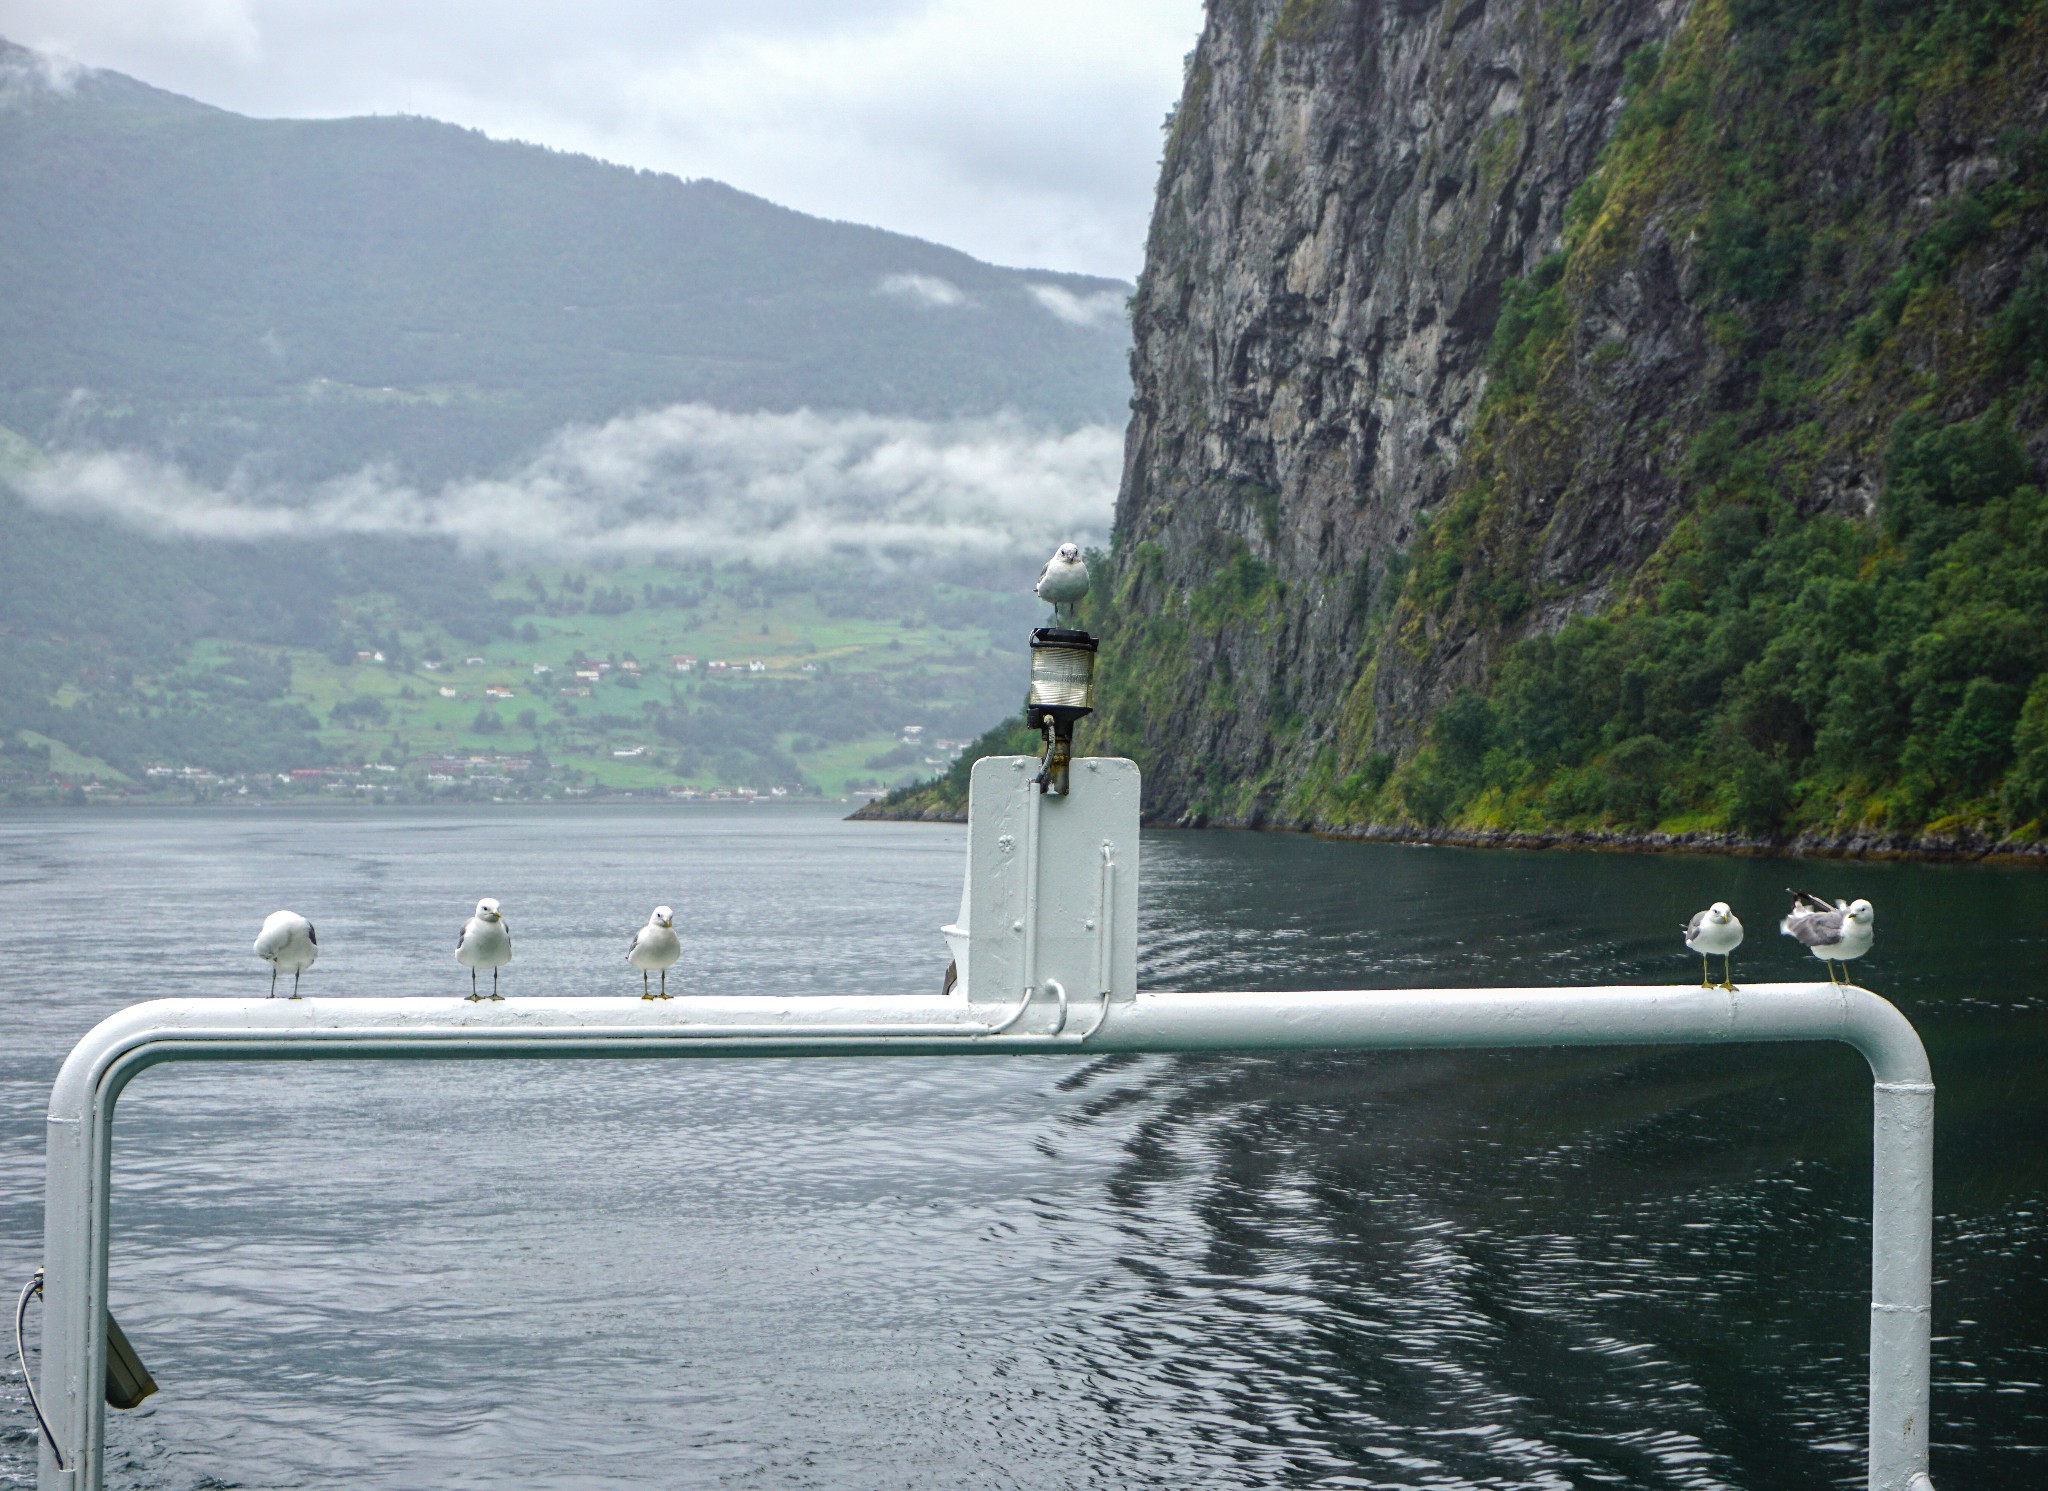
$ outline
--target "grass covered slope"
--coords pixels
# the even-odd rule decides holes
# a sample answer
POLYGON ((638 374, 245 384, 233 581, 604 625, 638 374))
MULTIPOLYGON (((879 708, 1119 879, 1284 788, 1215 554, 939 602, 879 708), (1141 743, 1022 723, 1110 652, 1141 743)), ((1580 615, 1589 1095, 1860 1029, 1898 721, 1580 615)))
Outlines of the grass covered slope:
POLYGON ((924 775, 1009 702, 1002 681, 1019 669, 1030 605, 970 564, 936 574, 904 570, 879 590, 867 565, 512 566, 433 545, 368 540, 311 551, 300 545, 154 539, 80 520, 28 514, 19 500, 0 493, 0 800, 40 801, 91 792, 236 798, 360 790, 381 796, 551 796, 592 790, 749 789, 834 794, 879 789, 924 775))
POLYGON ((1106 723, 1115 746, 1166 769, 1182 820, 1292 823, 1352 832, 1676 835, 1861 846, 2035 844, 2048 837, 2048 333, 2048 4, 2027 0, 1699 0, 1667 42, 1627 56, 1622 111, 1593 168, 1570 196, 1556 250, 1500 288, 1482 394, 1441 500, 1426 505, 1407 541, 1347 589, 1339 575, 1313 597, 1269 557, 1288 537, 1290 488, 1250 493, 1244 511, 1264 515, 1198 582, 1161 593, 1176 555, 1119 532, 1104 658, 1106 723), (1289 681, 1307 673, 1304 613, 1357 617, 1348 691, 1305 698, 1289 681), (1266 639, 1271 667, 1233 674, 1224 637, 1266 639), (1260 748, 1237 743, 1249 719, 1260 748))

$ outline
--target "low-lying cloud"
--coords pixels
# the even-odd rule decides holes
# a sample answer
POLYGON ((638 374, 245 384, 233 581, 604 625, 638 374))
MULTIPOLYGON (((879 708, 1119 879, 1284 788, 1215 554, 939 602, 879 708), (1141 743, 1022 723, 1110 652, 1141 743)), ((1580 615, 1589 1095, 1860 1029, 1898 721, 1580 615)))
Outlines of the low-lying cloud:
POLYGON ((1103 291, 1080 295, 1056 285, 1037 282, 1026 287, 1042 307, 1060 320, 1077 326, 1100 327, 1115 327, 1124 324, 1126 312, 1124 296, 1116 291, 1103 291))
POLYGON ((61 452, 10 478, 25 499, 50 512, 109 518, 157 535, 232 540, 313 540, 348 534, 431 537, 509 556, 810 559, 833 553, 1004 553, 1102 537, 1108 530, 1121 461, 1122 433, 1106 425, 1052 433, 1011 418, 944 422, 811 412, 738 414, 688 403, 561 431, 524 468, 504 477, 461 480, 427 491, 374 467, 306 489, 209 484, 158 458, 134 451, 61 452))
POLYGON ((898 273, 881 278, 876 288, 878 294, 906 300, 922 306, 945 309, 958 308, 969 304, 966 293, 951 282, 939 277, 914 273, 898 273))
MULTIPOLYGON (((86 70, 71 60, 59 55, 17 48, 10 50, 0 50, 0 108, 31 102, 45 95, 71 93, 86 70)), ((0 41, 0 48, 6 48, 6 42, 0 41)))

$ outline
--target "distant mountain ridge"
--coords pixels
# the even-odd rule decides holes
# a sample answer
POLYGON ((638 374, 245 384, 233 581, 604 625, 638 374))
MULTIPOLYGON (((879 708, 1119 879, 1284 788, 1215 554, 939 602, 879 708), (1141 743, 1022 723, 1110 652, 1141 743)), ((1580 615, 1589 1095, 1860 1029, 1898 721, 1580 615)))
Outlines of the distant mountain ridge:
POLYGON ((73 69, 3 41, 0 45, 0 352, 0 422, 42 449, 80 444, 148 448, 208 478, 234 470, 284 481, 316 480, 384 460, 411 479, 433 481, 501 467, 562 426, 685 401, 740 411, 818 408, 938 419, 1013 411, 1054 427, 1124 422, 1128 392, 1122 282, 998 267, 909 236, 806 216, 710 180, 685 181, 406 116, 307 121, 247 119, 106 71, 73 69))
POLYGON ((839 792, 925 761, 906 720, 936 739, 964 737, 1008 702, 1036 557, 1107 517, 1129 389, 1125 283, 998 267, 901 234, 804 216, 723 185, 627 169, 416 118, 258 121, 0 41, 0 799, 191 789, 213 795, 506 793, 502 781, 447 783, 450 759, 520 757, 519 793, 764 786, 839 792), (677 671, 672 653, 750 659, 745 673, 677 671), (602 684, 573 677, 585 658, 621 664, 602 684), (878 548, 903 560, 882 586, 870 568, 878 548), (347 781, 319 774, 376 758, 376 771, 347 781))

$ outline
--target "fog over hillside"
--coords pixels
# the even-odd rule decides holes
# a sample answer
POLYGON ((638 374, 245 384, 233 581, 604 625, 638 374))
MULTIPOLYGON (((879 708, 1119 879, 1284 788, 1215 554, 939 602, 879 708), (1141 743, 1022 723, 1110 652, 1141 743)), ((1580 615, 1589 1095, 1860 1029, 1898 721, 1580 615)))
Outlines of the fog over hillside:
MULTIPOLYGON (((857 512, 880 501, 886 530, 911 506, 928 522, 933 470, 962 473, 965 526, 1015 537, 987 512, 986 492, 1058 488, 1048 533, 1090 511, 1105 530, 1114 474, 1073 456, 1073 431, 1121 432, 1127 398, 1125 284, 996 267, 919 239, 793 213, 723 185, 635 171, 414 118, 256 121, 0 42, 0 271, 16 291, 0 302, 0 424, 58 464, 26 489, 43 504, 106 493, 116 470, 155 489, 150 501, 100 505, 166 522, 204 489, 223 503, 333 514, 342 488, 412 512, 399 528, 465 528, 460 510, 479 482, 559 479, 566 451, 667 443, 653 465, 680 477, 690 442, 702 439, 705 479, 783 513, 796 495, 857 512), (811 415, 806 421, 720 421, 712 413, 811 415), (884 451, 902 452, 903 491, 888 489, 884 451), (448 516, 420 520, 446 493, 448 516)), ((604 483, 553 481, 559 500, 604 483)))
POLYGON ((517 757, 519 793, 755 786, 842 793, 927 768, 925 739, 963 739, 1012 706, 1037 562, 1058 541, 1107 539, 1127 412, 1128 284, 995 265, 904 235, 797 214, 719 183, 636 171, 412 117, 259 121, 0 42, 0 510, 0 792, 148 791, 164 770, 215 793, 321 790, 319 773, 378 766, 358 787, 444 795, 452 759, 517 757), (655 671, 670 655, 746 659, 743 674, 655 671))
POLYGON ((1122 455, 1119 435, 1103 425, 1066 432, 1035 430, 1013 415, 968 422, 811 412, 734 414, 691 403, 558 433, 529 461, 500 476, 416 487, 378 466, 310 485, 205 484, 167 461, 129 451, 66 452, 30 465, 14 479, 21 494, 44 511, 112 517, 151 535, 253 541, 372 535, 440 539, 516 561, 690 558, 815 561, 855 551, 949 556, 1029 553, 1062 535, 1101 536, 1122 455))

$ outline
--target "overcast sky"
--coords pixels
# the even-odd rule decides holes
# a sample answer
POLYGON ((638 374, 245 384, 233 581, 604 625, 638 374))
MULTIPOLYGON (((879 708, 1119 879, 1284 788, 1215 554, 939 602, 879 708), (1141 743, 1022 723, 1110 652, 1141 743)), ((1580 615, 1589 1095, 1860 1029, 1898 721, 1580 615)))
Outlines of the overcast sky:
POLYGON ((405 111, 679 175, 713 177, 797 209, 917 234, 1001 263, 1133 277, 1139 269, 1165 114, 1178 95, 1183 57, 1200 31, 1201 0, 576 0, 0 0, 0 35, 250 115, 311 117, 405 111))

